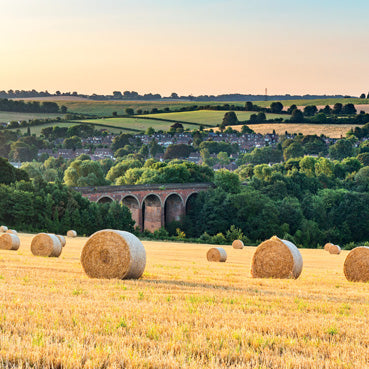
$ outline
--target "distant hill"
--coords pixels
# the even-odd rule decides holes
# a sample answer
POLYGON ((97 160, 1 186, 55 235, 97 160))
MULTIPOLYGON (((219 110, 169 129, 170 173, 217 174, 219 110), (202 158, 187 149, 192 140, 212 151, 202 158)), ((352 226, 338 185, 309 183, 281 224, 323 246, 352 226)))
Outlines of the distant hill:
POLYGON ((138 100, 147 101, 217 101, 221 102, 232 101, 253 101, 274 100, 302 100, 336 98, 348 98, 352 96, 336 95, 292 95, 288 94, 282 95, 271 95, 266 97, 265 95, 242 94, 236 93, 232 94, 210 95, 205 95, 195 96, 189 95, 180 96, 174 93, 166 97, 159 94, 152 94, 152 93, 141 95, 134 91, 115 91, 110 95, 90 94, 92 95, 81 94, 74 92, 63 92, 58 91, 54 94, 47 91, 40 91, 32 90, 28 91, 22 90, 10 90, 6 91, 2 90, 0 93, 0 98, 17 99, 40 99, 45 100, 45 98, 49 99, 66 100, 74 100, 86 99, 95 100, 140 101, 138 100))

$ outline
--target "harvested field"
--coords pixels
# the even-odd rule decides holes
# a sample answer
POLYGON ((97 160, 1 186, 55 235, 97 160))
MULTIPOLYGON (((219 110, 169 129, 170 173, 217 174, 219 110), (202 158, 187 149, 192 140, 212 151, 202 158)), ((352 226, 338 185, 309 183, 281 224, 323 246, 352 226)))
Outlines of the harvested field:
POLYGON ((333 257, 323 250, 303 249, 304 269, 298 280, 251 279, 250 266, 255 247, 246 247, 242 250, 235 250, 230 246, 225 246, 228 256, 226 263, 209 263, 204 256, 209 248, 214 246, 176 243, 143 242, 147 253, 147 265, 141 280, 99 280, 87 278, 80 263, 80 254, 86 238, 68 239, 68 245, 59 259, 33 257, 30 251, 31 235, 20 235, 22 247, 17 251, 0 251, 0 355, 3 367, 116 368, 304 368, 366 368, 369 360, 367 325, 369 313, 369 284, 348 282, 343 273, 343 265, 348 252, 333 257))
MULTIPOLYGON (((257 133, 265 134, 273 132, 273 128, 279 135, 285 134, 286 130, 289 133, 301 133, 305 135, 313 135, 315 134, 319 136, 322 134, 326 135, 327 137, 338 138, 345 137, 347 132, 358 125, 343 124, 335 125, 311 124, 297 123, 299 124, 292 123, 288 123, 275 124, 268 123, 264 124, 260 124, 250 125, 248 126, 257 133)), ((236 126, 229 126, 234 129, 240 131, 242 126, 238 125, 236 126)))

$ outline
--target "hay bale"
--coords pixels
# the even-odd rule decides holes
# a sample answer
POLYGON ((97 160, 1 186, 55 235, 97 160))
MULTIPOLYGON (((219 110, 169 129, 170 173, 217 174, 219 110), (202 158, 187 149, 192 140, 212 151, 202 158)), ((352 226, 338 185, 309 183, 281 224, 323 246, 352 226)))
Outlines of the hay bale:
POLYGON ((344 263, 344 273, 347 279, 347 280, 355 282, 369 282, 369 247, 364 246, 360 246, 355 248, 348 254, 344 263))
POLYGON ((36 256, 59 257, 62 251, 62 246, 57 236, 53 234, 39 233, 32 239, 31 246, 31 252, 36 256))
POLYGON ((235 249, 242 249, 244 248, 244 244, 242 240, 234 240, 232 244, 232 247, 235 249))
POLYGON ((326 243, 324 247, 324 250, 329 252, 330 248, 335 245, 331 243, 326 243))
POLYGON ((69 230, 67 233, 67 237, 71 237, 72 238, 77 237, 77 232, 73 230, 69 230))
POLYGON ((56 236, 59 240, 61 244, 62 247, 64 247, 66 243, 65 237, 61 235, 56 235, 56 236))
POLYGON ((6 233, 18 235, 16 234, 19 233, 15 230, 8 229, 6 232, 6 233))
POLYGON ((8 231, 8 227, 6 226, 1 226, 0 228, 0 232, 3 232, 4 233, 8 231))
POLYGON ((5 250, 18 250, 20 246, 20 240, 18 236, 14 234, 6 233, 1 236, 0 237, 0 249, 5 250))
POLYGON ((207 260, 211 262, 225 262, 227 258, 227 256, 226 252, 223 248, 217 247, 219 248, 212 248, 208 250, 207 255, 207 260))
POLYGON ((341 249, 340 246, 336 245, 331 245, 329 249, 329 253, 332 254, 340 255, 339 254, 341 253, 341 249))
POLYGON ((134 235, 125 231, 106 229, 94 233, 87 241, 82 251, 81 258, 81 262, 84 270, 89 277, 94 278, 103 278, 110 279, 114 278, 121 279, 136 279, 141 277, 144 271, 146 264, 146 252, 144 247, 140 240, 134 235))
POLYGON ((272 237, 272 238, 263 242, 257 247, 252 260, 251 271, 252 277, 257 278, 292 278, 296 279, 301 275, 303 264, 301 253, 293 243, 286 240, 282 240, 275 236, 272 237))

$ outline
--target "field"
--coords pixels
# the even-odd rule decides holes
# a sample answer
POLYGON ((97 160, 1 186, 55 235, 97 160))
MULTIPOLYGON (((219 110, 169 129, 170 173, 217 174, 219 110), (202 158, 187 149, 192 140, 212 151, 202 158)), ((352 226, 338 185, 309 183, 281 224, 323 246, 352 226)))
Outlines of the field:
MULTIPOLYGON (((79 121, 74 124, 85 123, 103 125, 108 127, 109 130, 112 127, 122 128, 126 131, 136 132, 141 131, 146 131, 147 128, 151 127, 157 130, 169 130, 170 126, 174 124, 173 122, 164 121, 160 120, 142 119, 138 119, 131 117, 133 118, 112 118, 92 119, 79 121)), ((198 127, 196 124, 183 124, 184 128, 194 129, 198 127)), ((151 115, 154 117, 156 115, 151 115)))
MULTIPOLYGON (((68 109, 69 112, 95 115, 103 117, 106 116, 111 116, 113 112, 117 112, 120 115, 125 114, 125 108, 132 108, 135 110, 141 109, 144 111, 150 111, 154 108, 163 109, 165 108, 176 109, 183 107, 196 105, 200 106, 205 105, 218 105, 225 104, 222 102, 205 102, 183 101, 110 101, 80 100, 76 101, 56 100, 51 100, 61 105, 65 105, 68 109)), ((234 105, 244 106, 244 102, 235 102, 234 105)))
MULTIPOLYGON (((210 126, 215 126, 221 123, 225 113, 225 111, 214 111, 200 110, 202 111, 185 112, 158 114, 152 114, 139 116, 145 118, 157 118, 155 119, 138 119, 133 117, 123 118, 111 118, 91 119, 79 121, 77 123, 86 123, 103 125, 110 129, 110 127, 115 127, 123 129, 127 131, 135 132, 140 131, 146 131, 150 126, 156 130, 168 130, 170 126, 174 124, 173 121, 188 122, 189 124, 183 123, 184 128, 192 130, 200 127, 201 123, 210 126)), ((245 120, 249 119, 252 113, 248 112, 236 112, 239 120, 245 120)), ((287 118, 290 116, 286 115, 268 114, 268 118, 278 118, 280 117, 287 118)))
POLYGON ((228 259, 226 263, 208 263, 204 257, 209 246, 174 243, 144 242, 147 253, 147 266, 142 279, 137 281, 103 280, 89 279, 84 273, 79 261, 81 249, 85 242, 85 238, 69 239, 60 259, 33 257, 29 250, 32 235, 21 235, 22 246, 18 252, 0 251, 0 330, 0 357, 4 368, 223 368, 323 368, 328 369, 351 368, 366 368, 369 361, 369 338, 367 332, 369 309, 369 284, 347 282, 342 271, 347 250, 340 255, 330 255, 322 250, 301 250, 304 260, 303 275, 297 280, 270 280, 252 279, 249 273, 253 247, 237 250, 227 247, 228 259))
MULTIPOLYGON (((324 99, 310 99, 288 100, 275 100, 276 101, 280 101, 286 108, 294 104, 298 106, 302 106, 303 107, 307 105, 311 105, 322 106, 328 105, 332 106, 336 103, 341 103, 344 105, 348 103, 353 103, 354 105, 369 104, 369 99, 351 98, 328 98, 324 99)), ((262 107, 269 107, 274 100, 269 101, 258 101, 252 102, 255 104, 262 107)), ((358 112, 361 108, 357 108, 358 112)))
MULTIPOLYGON (((287 123, 274 123, 272 124, 268 123, 266 124, 258 124, 250 125, 248 126, 257 133, 265 134, 273 132, 273 128, 278 135, 284 135, 286 131, 289 133, 301 133, 305 135, 313 135, 315 134, 319 136, 323 134, 328 137, 334 138, 338 138, 345 137, 347 132, 352 128, 356 127, 356 125, 344 124, 331 124, 325 125, 321 124, 287 123)), ((242 127, 240 124, 236 126, 230 126, 234 129, 240 131, 242 127)))
MULTIPOLYGON (((214 126, 221 123, 226 112, 224 111, 201 110, 199 111, 183 112, 179 112, 158 114, 144 115, 144 117, 153 117, 161 119, 165 119, 203 124, 213 125, 214 126)), ((235 111, 239 121, 249 120, 251 115, 256 113, 255 112, 235 111)), ((284 114, 285 115, 273 114, 266 114, 267 119, 273 119, 278 118, 289 119, 291 116, 284 114)))
POLYGON ((61 114, 31 113, 26 113, 8 112, 0 111, 0 123, 7 123, 13 121, 21 121, 25 120, 26 121, 34 119, 38 119, 55 118, 59 116, 64 116, 61 114))

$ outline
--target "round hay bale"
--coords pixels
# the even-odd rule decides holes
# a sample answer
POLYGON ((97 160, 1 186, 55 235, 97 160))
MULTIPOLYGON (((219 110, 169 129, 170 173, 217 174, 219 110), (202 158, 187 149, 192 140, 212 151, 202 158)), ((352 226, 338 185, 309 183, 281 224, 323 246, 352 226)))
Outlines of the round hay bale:
POLYGON ((63 247, 66 245, 66 241, 64 236, 60 235, 56 235, 56 236, 59 240, 61 244, 62 248, 63 247))
POLYGON ((62 251, 62 246, 57 236, 53 234, 39 233, 32 239, 31 246, 31 252, 36 256, 59 257, 62 251))
POLYGON ((232 244, 232 247, 235 249, 242 249, 244 248, 244 244, 242 240, 234 240, 232 244))
POLYGON ((225 262, 227 258, 227 256, 226 252, 223 248, 217 247, 219 248, 212 248, 208 250, 207 255, 207 260, 211 262, 225 262))
POLYGON ((141 241, 134 235, 126 231, 112 230, 108 229, 96 232, 89 238, 83 248, 81 256, 81 262, 84 270, 89 277, 94 278, 103 278, 110 279, 114 278, 121 279, 137 279, 141 277, 144 271, 146 264, 146 251, 141 241))
POLYGON ((8 231, 8 227, 6 226, 1 226, 0 228, 0 232, 3 232, 4 233, 8 231))
POLYGON ((15 234, 15 236, 18 232, 15 230, 14 230, 9 229, 5 232, 11 234, 15 234))
POLYGON ((1 236, 0 237, 0 249, 5 250, 18 250, 20 246, 20 240, 18 236, 14 234, 6 233, 1 236))
POLYGON ((286 240, 282 240, 275 236, 272 237, 272 238, 263 242, 257 247, 252 260, 251 271, 252 277, 257 278, 291 278, 296 279, 301 275, 303 264, 303 260, 300 252, 294 244, 286 240))
POLYGON ((344 263, 344 273, 347 279, 347 280, 355 282, 369 282, 369 247, 364 246, 360 246, 355 248, 348 254, 344 263))
POLYGON ((69 230, 67 233, 67 237, 71 237, 72 238, 77 237, 77 232, 73 230, 69 230))
POLYGON ((341 249, 340 246, 336 245, 331 245, 329 249, 329 253, 332 254, 340 255, 339 254, 341 253, 341 249))
POLYGON ((334 246, 334 244, 330 243, 326 243, 324 247, 325 252, 326 251, 329 251, 332 246, 334 246))

